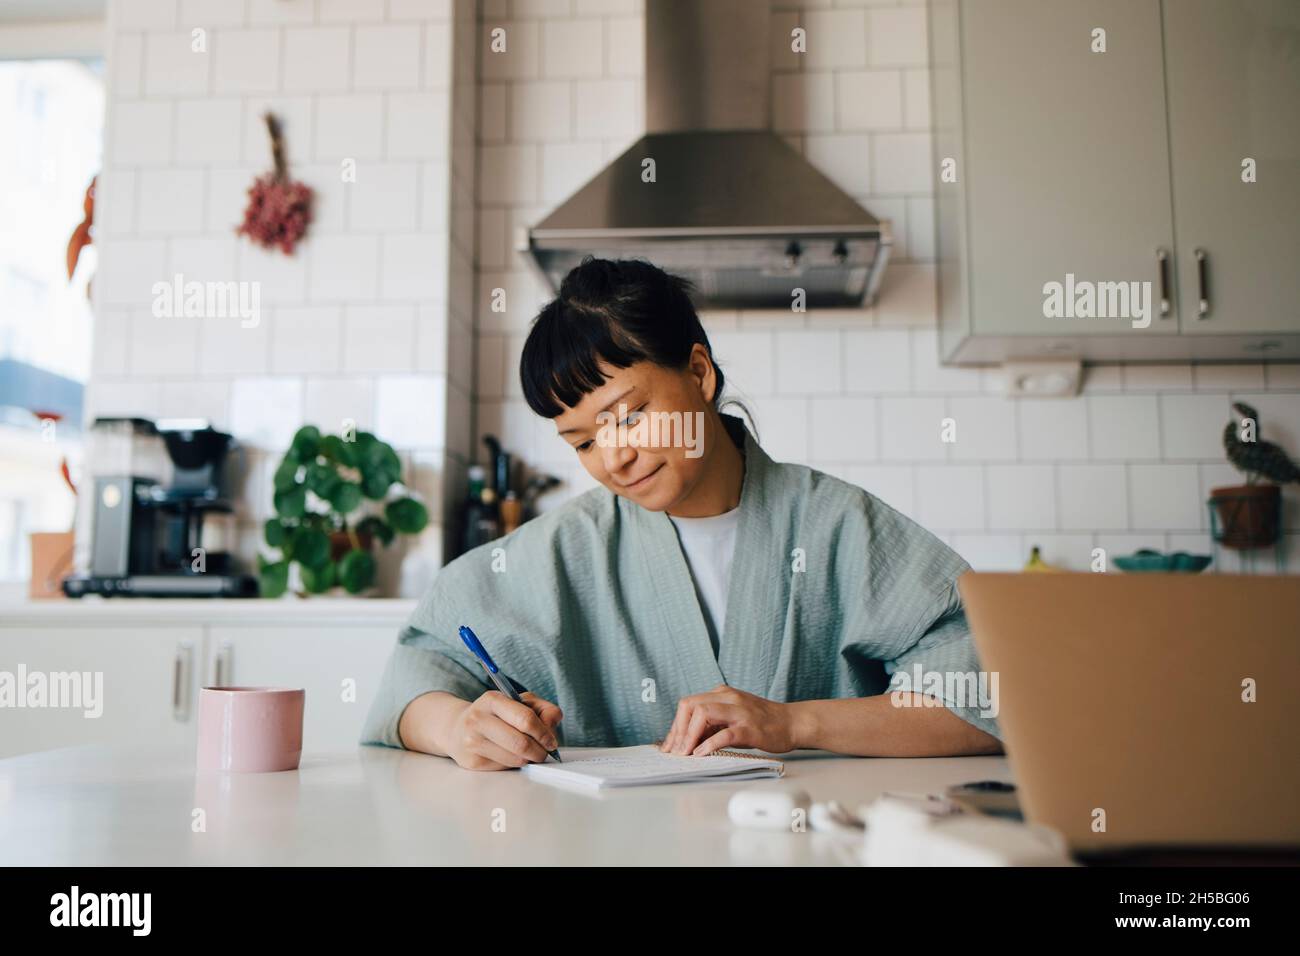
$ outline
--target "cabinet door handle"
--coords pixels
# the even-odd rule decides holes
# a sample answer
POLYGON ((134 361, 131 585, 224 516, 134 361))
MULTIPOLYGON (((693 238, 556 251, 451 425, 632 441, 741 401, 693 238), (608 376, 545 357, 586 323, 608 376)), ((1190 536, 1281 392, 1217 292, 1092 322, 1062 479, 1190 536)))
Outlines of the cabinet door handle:
POLYGON ((1166 317, 1170 314, 1171 306, 1169 291, 1169 257, 1166 248, 1160 247, 1157 251, 1160 293, 1160 314, 1162 318, 1166 317))
POLYGON ((186 641, 178 645, 173 668, 173 688, 172 699, 174 720, 181 722, 188 721, 190 716, 189 697, 189 676, 191 671, 192 655, 192 645, 186 641))
POLYGON ((226 641, 219 648, 215 661, 215 678, 214 685, 218 687, 224 687, 230 675, 231 669, 230 665, 231 645, 226 641))
POLYGON ((1194 253, 1197 266, 1198 288, 1198 319, 1205 319, 1209 316, 1210 308, 1208 285, 1208 255, 1203 248, 1195 248, 1194 253))

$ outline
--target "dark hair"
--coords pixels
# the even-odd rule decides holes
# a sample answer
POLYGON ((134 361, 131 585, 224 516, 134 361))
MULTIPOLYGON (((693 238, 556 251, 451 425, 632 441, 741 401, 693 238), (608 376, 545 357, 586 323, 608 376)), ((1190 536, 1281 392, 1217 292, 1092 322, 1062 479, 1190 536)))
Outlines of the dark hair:
MULTIPOLYGON (((597 365, 600 359, 617 368, 626 368, 639 361, 649 361, 666 368, 683 369, 696 342, 704 345, 713 361, 712 348, 691 300, 692 283, 643 260, 606 260, 588 256, 565 276, 557 297, 542 308, 535 319, 522 350, 520 373, 523 394, 530 408, 540 416, 553 419, 606 382, 597 365)), ((718 406, 726 379, 714 361, 717 383, 713 403, 718 406)))

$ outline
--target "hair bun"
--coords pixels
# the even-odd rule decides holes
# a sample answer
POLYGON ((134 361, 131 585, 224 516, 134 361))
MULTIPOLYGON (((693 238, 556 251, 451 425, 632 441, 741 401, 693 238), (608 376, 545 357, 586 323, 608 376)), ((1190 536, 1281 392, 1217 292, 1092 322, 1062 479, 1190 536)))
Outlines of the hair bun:
POLYGON ((606 297, 621 280, 621 274, 617 263, 587 254, 579 265, 568 272, 561 283, 558 295, 561 300, 585 302, 606 297))

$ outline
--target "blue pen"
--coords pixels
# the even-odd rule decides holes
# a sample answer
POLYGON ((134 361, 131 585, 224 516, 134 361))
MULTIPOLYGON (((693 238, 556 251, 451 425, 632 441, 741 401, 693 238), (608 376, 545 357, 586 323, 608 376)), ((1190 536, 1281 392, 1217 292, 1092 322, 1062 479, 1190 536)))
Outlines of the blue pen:
MULTIPOLYGON (((514 700, 528 706, 520 697, 521 693, 527 692, 527 688, 502 673, 474 633, 468 626, 460 626, 459 634, 465 644, 477 658, 487 672, 490 679, 500 692, 514 700)), ((547 752, 558 762, 562 762, 558 748, 547 752)))

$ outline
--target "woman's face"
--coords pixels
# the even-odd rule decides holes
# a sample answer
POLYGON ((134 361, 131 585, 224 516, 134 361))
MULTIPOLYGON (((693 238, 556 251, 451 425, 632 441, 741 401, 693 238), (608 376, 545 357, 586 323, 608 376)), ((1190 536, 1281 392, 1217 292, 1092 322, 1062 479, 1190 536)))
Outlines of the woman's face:
POLYGON ((717 421, 711 404, 716 388, 716 374, 704 346, 696 344, 684 370, 672 370, 644 360, 622 370, 601 362, 600 369, 608 377, 604 384, 555 419, 557 431, 574 449, 589 474, 607 488, 651 511, 665 511, 687 499, 705 472, 717 421))

